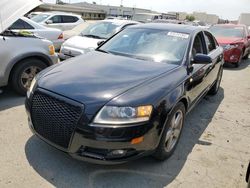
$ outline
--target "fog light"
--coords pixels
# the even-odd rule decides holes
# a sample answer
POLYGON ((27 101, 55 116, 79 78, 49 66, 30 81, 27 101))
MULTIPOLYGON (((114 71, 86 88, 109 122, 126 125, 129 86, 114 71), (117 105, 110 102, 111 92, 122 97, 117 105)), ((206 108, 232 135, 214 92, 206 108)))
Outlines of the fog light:
POLYGON ((126 152, 128 151, 124 150, 113 150, 111 153, 111 155, 116 156, 122 156, 126 155, 126 152))

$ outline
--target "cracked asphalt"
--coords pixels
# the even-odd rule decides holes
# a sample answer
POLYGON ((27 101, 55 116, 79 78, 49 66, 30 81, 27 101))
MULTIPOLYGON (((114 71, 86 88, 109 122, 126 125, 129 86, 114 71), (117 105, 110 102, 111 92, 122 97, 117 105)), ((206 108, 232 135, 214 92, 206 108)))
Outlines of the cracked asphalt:
POLYGON ((173 156, 168 160, 164 162, 158 162, 149 157, 121 165, 113 166, 107 166, 95 165, 75 160, 63 153, 49 146, 35 136, 33 136, 28 127, 24 106, 24 98, 18 96, 9 89, 5 90, 0 96, 0 146, 1 150, 0 159, 0 187, 61 187, 112 188, 141 188, 152 188, 165 187, 170 188, 181 187, 185 188, 190 187, 194 188, 198 187, 215 188, 217 187, 238 188, 247 186, 244 180, 247 166, 250 159, 250 60, 245 60, 238 69, 230 67, 225 68, 221 87, 218 95, 213 97, 207 95, 193 110, 187 117, 180 142, 173 156))

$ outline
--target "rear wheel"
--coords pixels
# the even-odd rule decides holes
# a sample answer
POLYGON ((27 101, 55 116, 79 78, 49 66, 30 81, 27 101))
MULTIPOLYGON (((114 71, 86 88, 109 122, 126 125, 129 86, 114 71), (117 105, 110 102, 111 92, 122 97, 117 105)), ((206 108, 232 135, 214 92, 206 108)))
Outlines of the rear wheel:
POLYGON ((158 160, 164 160, 170 157, 173 153, 176 147, 180 137, 182 130, 184 122, 185 116, 185 107, 183 103, 181 102, 177 104, 172 111, 167 121, 167 123, 163 132, 163 134, 160 142, 153 156, 155 158, 158 160))
POLYGON ((11 84, 14 90, 18 93, 22 95, 25 95, 30 86, 31 83, 36 74, 47 67, 46 63, 38 59, 32 58, 31 59, 27 59, 22 61, 17 65, 13 71, 11 78, 11 84))

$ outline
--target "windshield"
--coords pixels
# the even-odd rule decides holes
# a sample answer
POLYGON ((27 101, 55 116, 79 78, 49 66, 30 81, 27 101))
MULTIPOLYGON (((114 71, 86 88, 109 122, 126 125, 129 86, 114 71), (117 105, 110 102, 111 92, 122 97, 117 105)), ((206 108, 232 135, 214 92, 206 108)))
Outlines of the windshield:
POLYGON ((42 22, 47 19, 50 15, 46 14, 41 14, 37 15, 31 18, 31 20, 32 20, 38 23, 42 22))
POLYGON ((147 29, 143 29, 129 28, 124 30, 115 36, 110 40, 98 49, 97 50, 118 55, 130 57, 145 60, 149 60, 155 62, 159 62, 180 64, 184 56, 188 43, 189 39, 189 35, 184 33, 178 33, 165 30, 147 29))
POLYGON ((110 38, 111 36, 117 32, 117 28, 121 25, 116 24, 118 23, 106 22, 99 22, 95 24, 89 26, 81 32, 81 35, 84 36, 97 38, 104 39, 110 38))
POLYGON ((226 26, 228 27, 216 26, 214 26, 210 28, 210 30, 215 36, 216 37, 225 37, 242 38, 243 36, 243 27, 230 27, 226 26))

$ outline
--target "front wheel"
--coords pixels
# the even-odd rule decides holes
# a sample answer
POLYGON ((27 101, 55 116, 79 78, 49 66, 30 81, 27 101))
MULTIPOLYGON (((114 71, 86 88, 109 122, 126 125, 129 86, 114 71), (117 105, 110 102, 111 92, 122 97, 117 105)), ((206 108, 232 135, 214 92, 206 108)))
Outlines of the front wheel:
POLYGON ((170 157, 173 153, 176 147, 180 137, 182 130, 184 122, 185 116, 185 107, 183 103, 181 102, 175 106, 170 115, 165 126, 161 140, 153 156, 155 158, 158 160, 164 160, 170 157))
POLYGON ((47 66, 44 62, 38 59, 32 58, 31 59, 27 59, 22 61, 17 65, 13 71, 11 78, 11 84, 14 90, 18 93, 22 95, 25 95, 30 86, 31 83, 33 79, 36 75, 38 73, 42 70, 46 68, 47 66))

